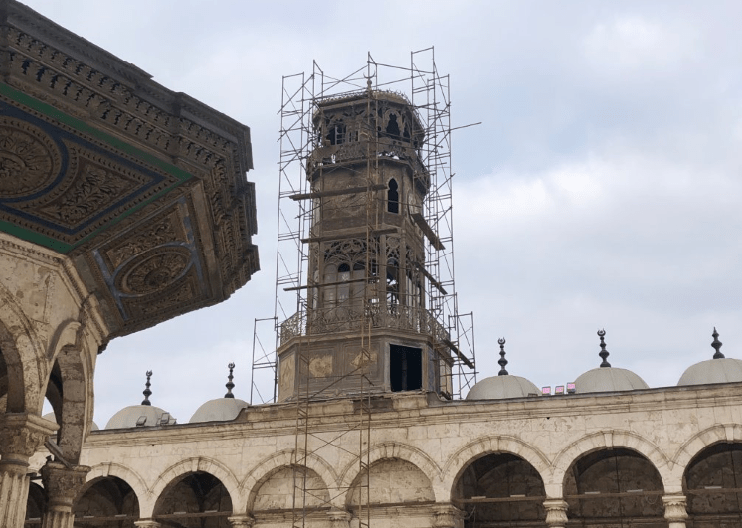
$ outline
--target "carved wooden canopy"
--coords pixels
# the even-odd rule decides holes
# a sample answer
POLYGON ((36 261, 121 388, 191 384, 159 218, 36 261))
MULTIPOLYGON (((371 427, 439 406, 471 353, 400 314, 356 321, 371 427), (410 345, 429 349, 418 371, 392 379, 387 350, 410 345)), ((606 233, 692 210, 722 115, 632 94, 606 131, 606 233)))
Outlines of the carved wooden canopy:
POLYGON ((254 185, 245 179, 252 162, 249 128, 184 94, 172 92, 152 80, 149 74, 93 45, 13 0, 0 0, 0 230, 69 256, 91 292, 97 294, 113 336, 127 334, 189 311, 225 300, 259 269, 258 250, 250 239, 257 231, 254 185))

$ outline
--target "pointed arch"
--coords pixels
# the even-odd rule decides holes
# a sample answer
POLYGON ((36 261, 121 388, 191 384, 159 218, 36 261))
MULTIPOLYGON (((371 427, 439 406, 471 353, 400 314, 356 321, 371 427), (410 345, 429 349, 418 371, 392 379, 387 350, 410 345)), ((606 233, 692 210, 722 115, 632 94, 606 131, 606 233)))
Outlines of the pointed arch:
POLYGON ((239 507, 245 503, 242 489, 237 479, 231 470, 224 464, 208 457, 191 457, 170 466, 161 474, 147 492, 146 496, 140 502, 140 516, 145 519, 152 516, 157 502, 167 487, 176 482, 185 475, 199 471, 205 472, 219 479, 229 493, 233 506, 235 514, 244 513, 239 507))
MULTIPOLYGON (((247 511, 252 511, 260 487, 279 469, 293 466, 295 458, 302 458, 301 456, 295 457, 293 449, 284 449, 264 459, 250 471, 241 484, 247 495, 247 500, 245 504, 247 511)), ((327 489, 332 489, 337 485, 338 477, 332 466, 316 454, 311 453, 306 456, 306 467, 314 471, 320 478, 327 489)))
POLYGON ((450 457, 442 472, 440 491, 436 490, 436 500, 441 501, 451 501, 454 485, 459 477, 472 461, 482 456, 493 453, 509 453, 520 457, 533 466, 541 477, 545 485, 550 480, 552 471, 550 462, 546 456, 539 450, 514 437, 500 436, 486 436, 474 440, 463 447, 450 457), (437 493, 441 493, 440 498, 437 493))
POLYGON ((672 486, 673 480, 671 469, 672 463, 661 450, 658 446, 646 439, 632 432, 619 430, 611 430, 587 435, 575 441, 558 453, 553 462, 553 472, 547 490, 547 495, 557 497, 561 496, 565 476, 567 471, 577 459, 587 454, 601 449, 624 448, 632 450, 642 455, 652 463, 659 473, 666 491, 672 486))
POLYGON ((0 283, 0 353, 3 357, 7 369, 8 379, 8 388, 6 412, 28 412, 40 415, 42 410, 44 396, 42 388, 49 373, 49 365, 47 361, 44 346, 34 330, 34 325, 26 315, 14 296, 4 285, 0 283))
POLYGON ((58 327, 53 337, 49 349, 50 364, 54 365, 45 386, 45 392, 49 398, 49 384, 53 382, 58 386, 61 398, 61 419, 58 443, 66 458, 74 463, 78 463, 85 437, 92 422, 93 406, 93 367, 84 341, 81 337, 83 325, 76 320, 67 320, 58 327))
MULTIPOLYGON (((439 481, 441 476, 441 468, 432 458, 423 451, 415 447, 394 442, 386 442, 374 446, 368 453, 368 459, 369 465, 383 459, 400 459, 408 462, 414 465, 422 471, 432 483, 439 481)), ((340 474, 339 484, 342 489, 349 489, 352 484, 358 475, 357 462, 353 461, 346 465, 343 469, 340 474)), ((366 458, 366 453, 362 453, 362 457, 366 458)))
POLYGON ((672 469, 673 485, 677 487, 677 492, 682 492, 682 479, 689 464, 694 457, 699 454, 705 449, 719 443, 742 443, 742 425, 738 424, 719 424, 703 430, 697 433, 679 447, 672 459, 672 469))
POLYGON ((398 214, 399 212, 399 184, 395 178, 391 178, 388 183, 387 196, 387 210, 389 213, 398 214))
POLYGON ((93 466, 86 476, 86 481, 78 494, 78 498, 82 496, 97 480, 110 476, 119 478, 128 484, 134 492, 140 505, 140 507, 147 493, 147 488, 143 479, 132 469, 127 466, 113 462, 107 462, 93 466))

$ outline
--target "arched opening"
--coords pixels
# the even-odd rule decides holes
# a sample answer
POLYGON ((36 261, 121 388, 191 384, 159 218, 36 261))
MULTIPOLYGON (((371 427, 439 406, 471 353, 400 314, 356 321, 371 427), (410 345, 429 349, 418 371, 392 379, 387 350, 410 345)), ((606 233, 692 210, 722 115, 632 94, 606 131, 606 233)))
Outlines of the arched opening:
POLYGON ((399 212, 399 194, 398 183, 393 177, 389 182, 388 187, 387 206, 387 210, 389 213, 398 214, 399 212))
POLYGON ((685 525, 689 528, 716 528, 726 526, 742 526, 742 444, 720 443, 706 448, 694 457, 688 465, 684 474, 683 485, 687 500, 687 510, 689 517, 685 525))
MULTIPOLYGON (((358 475, 354 480, 350 488, 346 501, 348 509, 353 515, 357 517, 359 505, 370 505, 372 517, 386 517, 395 514, 397 508, 402 505, 408 506, 430 504, 435 501, 435 496, 430 479, 423 471, 414 464, 406 460, 395 458, 385 458, 372 463, 368 471, 368 479, 365 472, 358 475)), ((423 519, 419 520, 415 519, 415 512, 411 509, 409 518, 405 519, 405 525, 414 526, 422 526, 429 521, 429 514, 423 519)), ((380 518, 382 527, 384 522, 380 518)))
POLYGON ((308 512, 329 509, 330 496, 326 484, 314 470, 299 465, 294 468, 288 467, 279 467, 265 479, 257 490, 253 507, 254 514, 259 521, 263 518, 277 512, 286 511, 296 508, 301 508, 308 512))
POLYGON ((114 476, 107 476, 93 480, 87 484, 83 494, 76 502, 72 508, 75 515, 75 528, 135 528, 134 522, 139 520, 139 505, 137 497, 133 489, 126 481, 114 476))
POLYGON ((233 506, 229 492, 218 478, 204 471, 196 471, 182 476, 177 480, 168 485, 157 500, 152 517, 164 527, 181 528, 228 528, 230 524, 228 518, 232 513, 233 506))
POLYGON ((329 123, 329 120, 327 120, 327 133, 325 138, 330 145, 339 145, 345 142, 346 131, 346 127, 342 122, 329 123))
MULTIPOLYGON (((25 521, 34 521, 39 522, 42 518, 45 507, 46 499, 44 489, 38 484, 34 482, 30 482, 27 504, 25 521)), ((29 523, 30 527, 34 524, 29 523)))
POLYGON ((0 348, 0 412, 4 413, 6 410, 8 395, 8 384, 9 380, 8 375, 8 368, 3 354, 0 348))
POLYGON ((519 456, 508 453, 490 453, 471 462, 461 474, 454 485, 453 495, 454 503, 466 513, 465 524, 466 528, 504 526, 511 527, 542 526, 545 519, 545 511, 543 505, 545 498, 545 490, 543 481, 537 470, 528 462, 519 456))
POLYGON ((86 380, 87 372, 82 362, 80 351, 72 348, 63 348, 55 361, 46 386, 46 399, 52 407, 56 422, 60 425, 55 441, 63 452, 66 459, 73 463, 78 463, 82 449, 85 433, 88 427, 88 389, 86 380))
MULTIPOLYGON (((54 417, 53 421, 62 424, 64 392, 61 369, 58 362, 55 361, 47 386, 46 393, 46 397, 45 401, 51 406, 54 417)), ((60 443, 61 428, 57 432, 56 444, 60 443)))
MULTIPOLYGON (((32 401, 31 390, 27 395, 27 390, 31 388, 26 386, 26 378, 23 373, 27 368, 16 345, 14 337, 5 324, 0 321, 0 356, 2 363, 0 373, 0 384, 2 409, 6 412, 13 413, 31 411, 35 409, 27 409, 27 405, 32 401)), ((32 388, 38 390, 38 386, 32 388)))
POLYGON ((666 528, 667 524, 663 517, 664 511, 662 502, 663 486, 660 474, 651 462, 638 452, 624 448, 614 448, 595 451, 581 457, 575 461, 565 475, 564 488, 565 499, 569 506, 567 514, 574 526, 611 526, 653 528, 666 528))
POLYGON ((392 112, 389 116, 389 120, 386 129, 386 134, 390 137, 397 140, 400 136, 400 129, 399 125, 397 121, 397 115, 392 112))

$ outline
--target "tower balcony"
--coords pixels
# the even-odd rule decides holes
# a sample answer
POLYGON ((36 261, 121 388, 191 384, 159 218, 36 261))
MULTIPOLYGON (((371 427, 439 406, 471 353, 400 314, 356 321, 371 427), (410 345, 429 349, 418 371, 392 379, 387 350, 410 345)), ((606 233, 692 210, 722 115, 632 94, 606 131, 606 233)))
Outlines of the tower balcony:
POLYGON ((364 309, 360 306, 339 306, 296 313, 280 324, 280 346, 284 347, 294 338, 311 335, 332 334, 342 332, 361 332, 365 323, 370 320, 372 330, 386 329, 430 336, 434 342, 449 340, 449 334, 441 323, 425 308, 384 304, 371 304, 364 309))

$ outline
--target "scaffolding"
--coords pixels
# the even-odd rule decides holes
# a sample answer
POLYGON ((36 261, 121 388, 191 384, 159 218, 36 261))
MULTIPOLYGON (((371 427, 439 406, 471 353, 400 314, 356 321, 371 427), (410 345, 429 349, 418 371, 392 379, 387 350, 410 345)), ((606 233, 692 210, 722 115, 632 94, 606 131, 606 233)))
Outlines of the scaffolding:
MULTIPOLYGON (((306 461, 313 451, 328 445, 341 445, 348 453, 352 444, 359 471, 352 490, 336 490, 338 494, 355 493, 354 515, 361 527, 370 525, 369 459, 372 385, 366 371, 372 360, 370 348, 372 329, 379 316, 373 306, 390 291, 379 268, 386 266, 387 255, 379 255, 379 237, 387 234, 380 228, 377 202, 381 186, 377 175, 381 157, 392 155, 380 144, 375 120, 354 133, 362 135, 366 167, 358 187, 340 191, 323 188, 323 177, 314 186, 307 175, 332 169, 335 159, 326 165, 316 156, 328 143, 315 129, 325 106, 336 100, 378 93, 392 94, 413 110, 422 127, 423 140, 416 150, 422 164, 412 174, 428 190, 426 199, 411 217, 424 236, 424 265, 407 258, 416 275, 424 278, 424 306, 419 308, 411 326, 434 336, 441 378, 450 381, 441 385, 441 395, 455 400, 463 397, 475 381, 472 313, 460 315, 454 280, 450 92, 449 76, 438 74, 433 47, 411 53, 409 68, 378 63, 369 55, 365 64, 344 78, 328 76, 315 61, 311 74, 301 73, 283 77, 279 140, 278 241, 276 264, 275 312, 273 318, 255 319, 251 403, 276 402, 279 382, 277 351, 290 338, 297 346, 296 378, 309 379, 309 358, 304 352, 314 336, 318 318, 311 315, 319 278, 308 270, 318 268, 309 261, 324 241, 314 222, 319 212, 338 205, 332 198, 342 194, 356 207, 365 208, 365 244, 359 241, 365 261, 342 282, 351 282, 360 307, 350 326, 344 319, 335 330, 354 333, 361 355, 356 368, 341 377, 354 377, 354 417, 348 417, 346 428, 329 438, 312 434, 312 401, 333 397, 333 389, 340 380, 328 377, 318 384, 297 384, 292 403, 296 408, 293 474, 292 526, 303 527, 309 513, 330 505, 333 497, 322 496, 319 489, 313 489, 306 461)), ((376 96, 367 96, 368 116, 375 116, 376 96)), ((333 140, 348 131, 333 130, 333 140)), ((321 332, 334 331, 325 324, 321 332)), ((411 203, 403 203, 403 207, 413 208, 411 203)))

